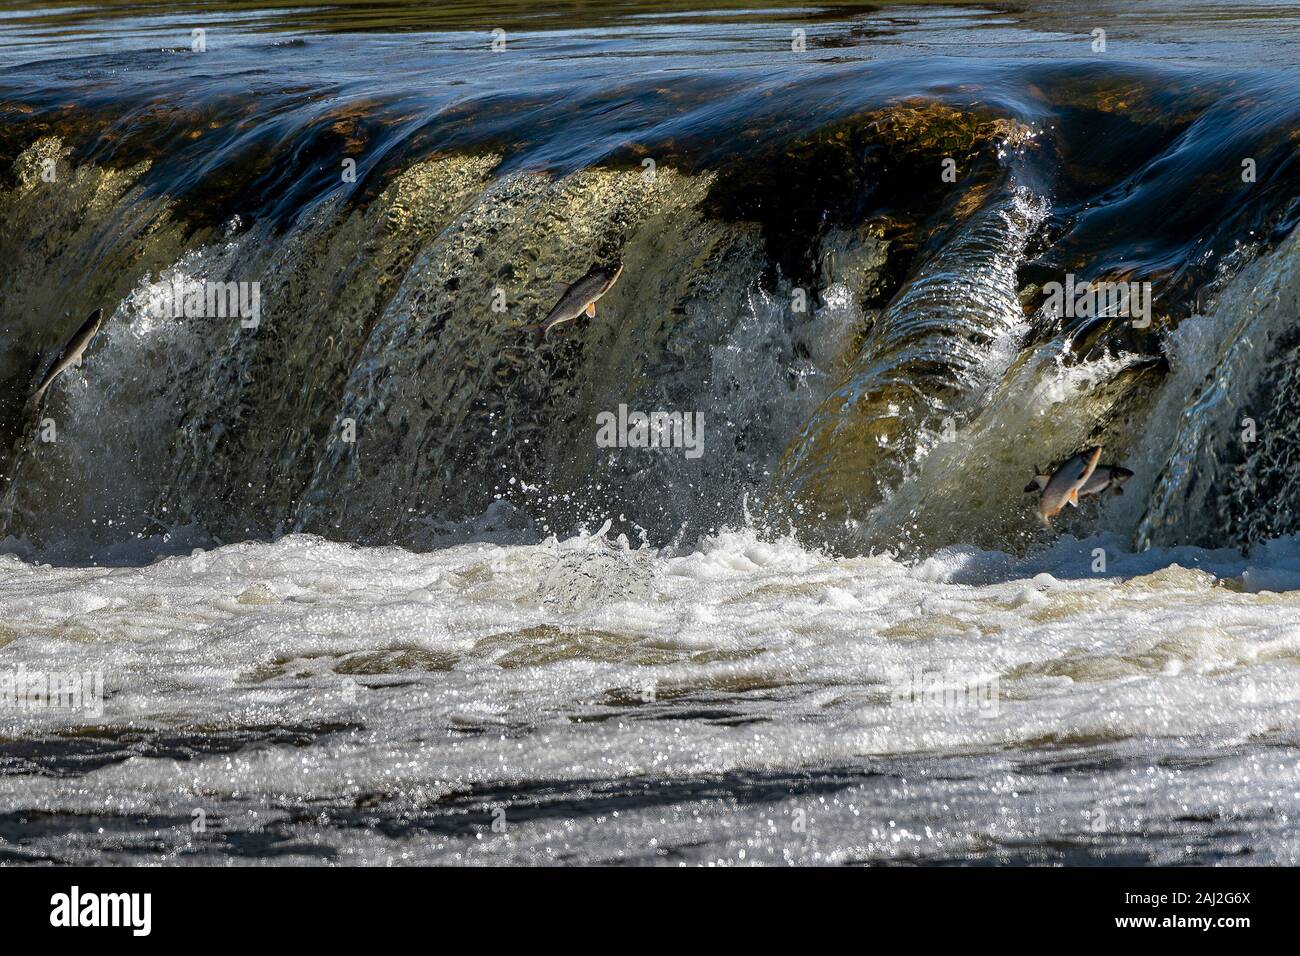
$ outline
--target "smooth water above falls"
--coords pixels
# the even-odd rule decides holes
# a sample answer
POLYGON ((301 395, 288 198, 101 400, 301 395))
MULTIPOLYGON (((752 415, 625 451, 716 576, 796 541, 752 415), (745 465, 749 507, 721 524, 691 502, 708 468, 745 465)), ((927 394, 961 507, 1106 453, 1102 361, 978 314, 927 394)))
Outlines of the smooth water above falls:
POLYGON ((949 861, 1298 862, 1300 527, 1290 454, 1300 407, 1294 323, 1300 311, 1300 17, 1256 3, 1127 6, 1047 2, 1002 12, 963 4, 821 10, 627 3, 595 21, 577 7, 543 24, 521 6, 346 4, 267 12, 219 2, 178 13, 162 4, 5 14, 0 32, 0 674, 14 670, 102 674, 98 710, 0 709, 0 859, 53 861, 760 862, 949 861), (1044 530, 1023 487, 1037 466, 1094 443, 1135 474, 1120 496, 1090 499, 1044 530), (1053 314, 1046 289, 1065 280, 1151 283, 1152 321, 1053 314), (599 419, 631 410, 701 416, 701 449, 604 447, 599 419), (625 270, 591 317, 533 336, 563 285, 616 258, 625 270), (23 408, 34 379, 95 307, 107 317, 83 364, 58 378, 37 414, 23 408), (257 321, 172 309, 178 289, 256 289, 257 321), (214 822, 204 837, 189 827, 196 808, 214 822))

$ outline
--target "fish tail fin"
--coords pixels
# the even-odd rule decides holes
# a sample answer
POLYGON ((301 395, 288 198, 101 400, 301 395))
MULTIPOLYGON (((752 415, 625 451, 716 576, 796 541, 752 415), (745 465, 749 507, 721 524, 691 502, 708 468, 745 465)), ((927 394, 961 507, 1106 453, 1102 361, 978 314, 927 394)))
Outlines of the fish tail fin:
POLYGON ((1033 471, 1033 477, 1030 483, 1023 489, 1027 493, 1044 489, 1050 479, 1050 475, 1047 474, 1035 464, 1033 471))
POLYGON ((48 386, 41 386, 31 393, 27 399, 24 406, 24 411, 25 415, 30 415, 38 411, 42 404, 48 386))
POLYGON ((545 339, 546 335, 546 331, 543 324, 532 324, 518 327, 518 331, 525 336, 532 336, 535 342, 539 343, 545 339))

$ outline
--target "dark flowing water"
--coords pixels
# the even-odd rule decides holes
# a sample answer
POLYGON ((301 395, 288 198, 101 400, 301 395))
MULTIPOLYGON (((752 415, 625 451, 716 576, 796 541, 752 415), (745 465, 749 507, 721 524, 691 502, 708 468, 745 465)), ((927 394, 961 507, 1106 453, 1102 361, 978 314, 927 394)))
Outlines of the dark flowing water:
POLYGON ((0 703, 0 854, 11 860, 428 862, 1296 861, 1300 549, 1295 538, 1297 222, 1300 206, 1300 10, 1266 3, 763 6, 637 3, 593 5, 339 3, 280 9, 263 3, 12 5, 0 19, 0 666, 10 675, 93 674, 103 694, 61 709, 26 691, 0 703), (1084 500, 1045 530, 1022 488, 1034 470, 1091 443, 1135 473, 1122 494, 1084 500), (698 420, 696 447, 608 447, 599 428, 631 410, 698 420), (591 316, 534 336, 564 284, 617 259, 624 271, 591 316), (1144 315, 1053 306, 1053 283, 1131 283, 1150 292, 1144 315), (95 307, 106 316, 81 365, 58 377, 38 406, 27 397, 60 348, 95 307), (205 305, 210 289, 232 289, 239 314, 205 305))

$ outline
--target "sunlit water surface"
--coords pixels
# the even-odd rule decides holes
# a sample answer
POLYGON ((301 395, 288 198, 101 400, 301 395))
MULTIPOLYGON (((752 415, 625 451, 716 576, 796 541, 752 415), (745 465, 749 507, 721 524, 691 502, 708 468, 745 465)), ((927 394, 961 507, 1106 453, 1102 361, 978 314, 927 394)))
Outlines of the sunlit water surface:
MULTIPOLYGON (((1129 535, 1043 538, 1024 557, 964 545, 913 556, 839 557, 744 527, 691 531, 665 548, 594 533, 546 537, 502 501, 476 519, 445 526, 430 551, 336 543, 308 534, 223 546, 195 527, 127 542, 43 548, 11 537, 0 560, 0 665, 6 674, 87 673, 104 694, 69 712, 19 696, 0 711, 0 860, 61 862, 760 863, 945 862, 1300 863, 1300 542, 1287 536, 1242 553, 1182 547, 1132 553, 1129 535)), ((1264 69, 1276 89, 1300 58, 1294 9, 1262 4, 1042 4, 1015 11, 928 5, 827 14, 808 9, 707 14, 671 5, 629 5, 607 20, 573 8, 545 26, 519 6, 450 5, 436 16, 397 3, 254 12, 210 3, 198 14, 150 4, 41 13, 22 3, 0 20, 0 88, 52 111, 65 98, 102 111, 168 96, 224 103, 252 94, 298 122, 366 96, 398 126, 475 98, 537 96, 540 104, 579 103, 574 119, 530 140, 527 104, 482 120, 511 165, 580 168, 622 148, 646 127, 715 159, 768 96, 799 121, 850 110, 857 96, 951 90, 966 76, 995 100, 1020 81, 998 64, 1087 60, 1094 25, 1109 27, 1110 55, 1138 72, 1264 69), (186 52, 192 26, 208 26, 211 53, 200 70, 186 52), (649 93, 680 82, 690 91, 686 111, 649 93), (487 52, 494 24, 510 27, 508 54, 487 52), (793 28, 807 29, 807 57, 788 59, 793 28)), ((68 401, 91 401, 78 372, 68 401)))

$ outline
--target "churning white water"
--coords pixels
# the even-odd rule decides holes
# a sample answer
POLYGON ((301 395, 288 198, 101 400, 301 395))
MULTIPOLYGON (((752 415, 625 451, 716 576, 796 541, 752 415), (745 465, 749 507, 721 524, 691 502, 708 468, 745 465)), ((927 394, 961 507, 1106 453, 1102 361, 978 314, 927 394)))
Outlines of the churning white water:
POLYGON ((7 859, 229 861, 247 857, 347 862, 804 861, 1015 859, 1297 862, 1300 614, 1300 540, 1277 540, 1251 556, 1186 548, 1125 554, 1116 539, 1064 540, 1033 558, 959 548, 910 564, 884 557, 834 558, 738 530, 679 554, 636 551, 594 535, 533 545, 473 543, 427 553, 349 546, 302 535, 164 558, 144 567, 51 567, 0 557, 0 661, 11 670, 102 674, 102 714, 6 702, 0 746, 0 851, 7 859))
POLYGON ((1065 4, 1009 12, 935 7, 813 15, 802 52, 782 11, 583 22, 585 10, 510 35, 509 53, 487 55, 481 23, 438 8, 356 33, 304 11, 275 11, 276 30, 214 29, 212 56, 189 56, 189 12, 68 33, 24 15, 0 41, 7 114, 0 221, 0 863, 403 863, 1300 862, 1300 543, 1293 518, 1300 265, 1294 131, 1300 126, 1295 15, 1279 4, 1065 4), (1135 475, 1124 493, 1039 526, 1022 485, 1041 466, 1095 443, 1135 475), (1048 322, 1036 301, 1065 271, 1101 281, 1158 281, 1154 328, 1048 322), (597 415, 621 408, 702 414, 707 454, 697 458, 593 442, 597 415), (615 257, 627 268, 593 316, 538 344, 526 330, 548 314, 560 286, 615 257), (260 324, 167 313, 171 289, 199 283, 258 284, 260 324), (83 366, 59 377, 34 423, 22 408, 33 379, 94 308, 107 320, 83 366), (1086 31, 1100 17, 1114 46, 1106 54, 1086 31))

